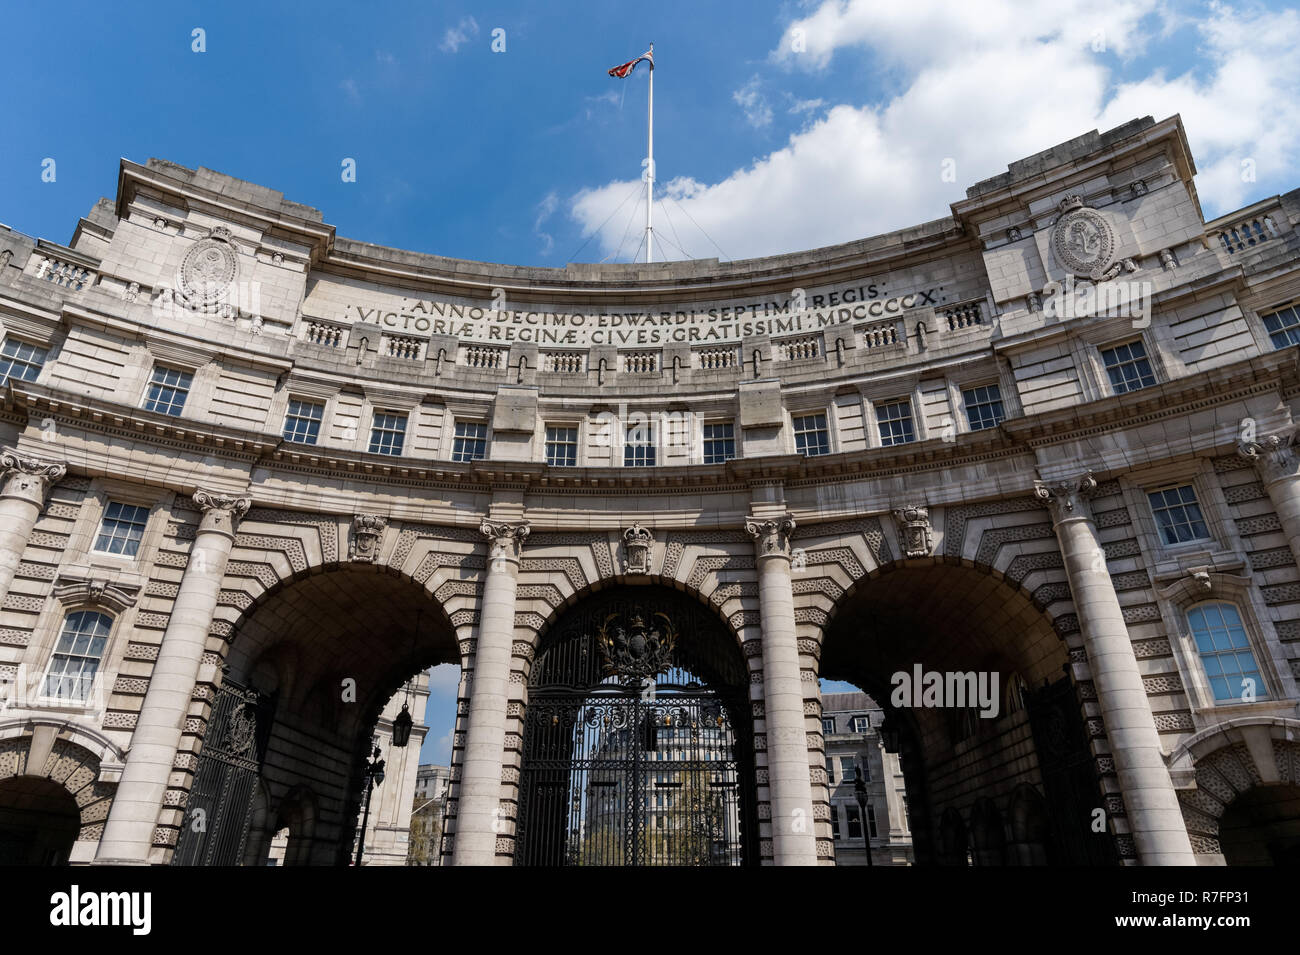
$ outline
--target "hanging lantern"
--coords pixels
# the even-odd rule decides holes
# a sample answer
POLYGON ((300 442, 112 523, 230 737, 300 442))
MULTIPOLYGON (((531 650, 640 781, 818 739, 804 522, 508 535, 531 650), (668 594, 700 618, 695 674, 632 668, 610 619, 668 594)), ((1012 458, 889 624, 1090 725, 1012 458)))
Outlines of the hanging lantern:
POLYGON ((413 724, 413 719, 409 713, 408 706, 404 703, 401 711, 393 721, 392 732, 392 747, 404 748, 408 744, 413 724))

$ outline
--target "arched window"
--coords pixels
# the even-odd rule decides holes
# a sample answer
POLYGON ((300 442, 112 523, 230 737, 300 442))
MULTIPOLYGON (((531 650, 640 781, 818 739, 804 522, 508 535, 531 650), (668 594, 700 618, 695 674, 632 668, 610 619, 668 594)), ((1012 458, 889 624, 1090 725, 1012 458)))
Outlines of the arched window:
POLYGON ((42 691, 44 697, 62 702, 81 703, 89 698, 111 630, 112 620, 108 615, 85 609, 66 615, 63 628, 47 669, 42 691))
POLYGON ((1268 693, 1239 611, 1233 603, 1215 602, 1196 606, 1188 611, 1188 621, 1199 655, 1216 702, 1250 702, 1267 698, 1268 693))

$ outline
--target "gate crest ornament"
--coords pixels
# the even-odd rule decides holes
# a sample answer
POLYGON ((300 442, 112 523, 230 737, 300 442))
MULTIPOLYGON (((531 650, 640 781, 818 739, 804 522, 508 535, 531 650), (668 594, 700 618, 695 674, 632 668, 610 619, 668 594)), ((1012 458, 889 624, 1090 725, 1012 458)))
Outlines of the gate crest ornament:
POLYGON ((650 548, 654 542, 652 532, 642 527, 639 523, 634 523, 623 535, 625 551, 625 572, 629 574, 648 574, 650 570, 650 548))
POLYGON ((1066 196, 1059 206, 1061 214, 1054 227, 1051 236, 1051 247, 1057 262, 1071 273, 1097 281, 1111 279, 1119 270, 1114 264, 1116 245, 1115 231, 1105 216, 1096 210, 1084 206, 1082 198, 1077 195, 1066 196))
POLYGON ((354 517, 349 549, 349 559, 356 562, 372 563, 378 558, 379 543, 387 523, 385 518, 379 515, 359 514, 354 517))
POLYGON ((671 658, 678 634, 668 616, 662 613, 653 613, 648 624, 640 614, 633 614, 629 624, 613 623, 622 616, 616 613, 608 616, 598 630, 596 643, 602 655, 604 674, 643 679, 665 671, 671 664, 671 658), (662 626, 654 621, 662 621, 662 626))

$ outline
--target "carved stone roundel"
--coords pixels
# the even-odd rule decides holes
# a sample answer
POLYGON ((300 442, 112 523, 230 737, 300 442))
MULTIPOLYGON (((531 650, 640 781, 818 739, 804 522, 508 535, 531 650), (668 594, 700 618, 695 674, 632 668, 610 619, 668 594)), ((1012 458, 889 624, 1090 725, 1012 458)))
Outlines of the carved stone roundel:
POLYGON ((236 275, 237 261, 235 251, 229 242, 210 236, 195 243, 186 254, 181 265, 179 283, 181 293, 191 305, 200 306, 211 305, 223 300, 236 275))
POLYGON ((1054 256, 1060 265, 1079 276, 1099 279, 1112 263, 1115 250, 1115 234, 1110 224, 1102 214, 1090 208, 1076 208, 1065 213, 1055 224, 1051 243, 1054 256))

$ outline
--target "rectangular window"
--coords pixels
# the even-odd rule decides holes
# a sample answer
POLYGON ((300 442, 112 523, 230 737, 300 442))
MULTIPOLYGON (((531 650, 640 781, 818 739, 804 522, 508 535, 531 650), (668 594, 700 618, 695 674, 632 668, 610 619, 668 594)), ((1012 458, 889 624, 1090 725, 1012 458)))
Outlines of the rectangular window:
POLYGON ((856 759, 853 757, 841 757, 840 761, 841 765, 842 778, 846 781, 855 780, 856 776, 856 759))
POLYGON ((398 411, 376 410, 373 415, 369 452, 394 456, 402 453, 407 422, 407 414, 398 411))
POLYGON ((1101 351, 1101 356, 1115 394, 1121 394, 1154 385, 1156 380, 1141 340, 1137 339, 1101 351))
POLYGON ((703 436, 703 463, 708 464, 722 463, 735 458, 734 424, 730 422, 707 423, 702 426, 703 436))
POLYGON ((1216 702, 1251 702, 1267 698, 1266 688, 1238 610, 1234 605, 1227 603, 1216 603, 1196 607, 1189 611, 1188 618, 1195 642, 1216 702))
POLYGON ((852 723, 853 732, 858 733, 866 733, 870 728, 869 716, 853 716, 852 723))
POLYGON ((970 430, 976 431, 998 426, 1005 418, 1003 404, 999 385, 991 384, 963 390, 963 402, 970 430))
POLYGON ((835 733, 835 719, 832 717, 823 717, 821 721, 823 734, 828 735, 835 733))
POLYGON ((915 440, 911 411, 910 399, 903 399, 875 405, 880 438, 882 446, 887 447, 911 442, 915 440))
POLYGON ((833 839, 840 839, 839 826, 839 820, 838 807, 833 804, 830 807, 830 821, 833 839))
POLYGON ((109 502, 104 513, 97 538, 93 549, 97 552, 128 557, 136 557, 148 519, 149 509, 145 507, 109 502))
POLYGON ((861 815, 859 807, 855 805, 846 805, 846 815, 848 823, 848 838, 853 839, 860 840, 862 836, 861 815))
POLYGON ((561 426, 547 426, 545 451, 547 465, 555 467, 576 467, 578 452, 578 431, 577 427, 561 426))
POLYGON ((830 453, 829 435, 826 415, 822 413, 812 414, 792 417, 796 452, 808 456, 826 455, 830 453))
MULTIPOLYGON (((652 423, 639 423, 628 426, 625 434, 624 451, 624 467, 651 467, 656 465, 656 451, 654 427, 652 423)), ((640 415, 633 415, 634 420, 640 415)))
POLYGON ((834 766, 834 761, 832 757, 828 756, 825 759, 828 784, 832 785, 836 782, 834 766))
POLYGON ((1292 306, 1261 316, 1275 349, 1280 349, 1295 345, 1300 342, 1300 310, 1292 306))
POLYGON ((111 628, 111 619, 103 614, 91 611, 78 611, 68 616, 49 664, 43 684, 42 693, 44 697, 57 699, 64 702, 83 702, 89 699, 111 628))
POLYGON ((0 348, 0 387, 4 386, 11 378, 20 381, 35 381, 47 357, 47 349, 9 337, 0 348))
POLYGON ((324 412, 324 404, 308 402, 295 399, 290 399, 283 430, 283 437, 286 441, 313 445, 317 443, 324 412))
POLYGON ((1148 493, 1149 501, 1165 545, 1172 545, 1210 538, 1194 489, 1190 484, 1148 493))
POLYGON ((192 385, 193 375, 188 372, 159 365, 154 367, 149 389, 146 397, 145 410, 173 416, 180 416, 192 385))
POLYGON ((487 424, 480 422, 457 421, 455 427, 455 434, 452 455, 452 460, 459 462, 471 462, 485 459, 487 446, 487 424))
POLYGON ((868 826, 868 833, 871 838, 876 838, 878 835, 876 817, 874 810, 874 806, 869 802, 866 807, 868 826))

